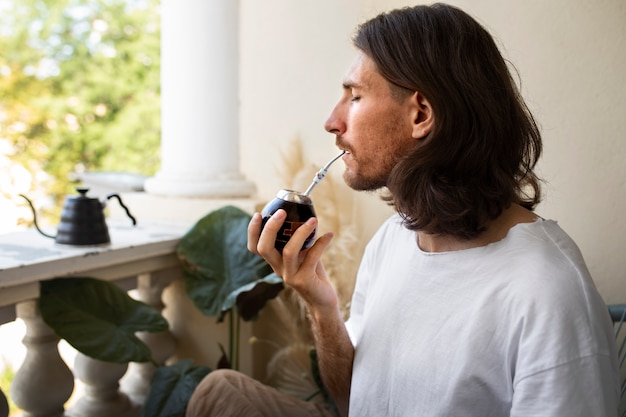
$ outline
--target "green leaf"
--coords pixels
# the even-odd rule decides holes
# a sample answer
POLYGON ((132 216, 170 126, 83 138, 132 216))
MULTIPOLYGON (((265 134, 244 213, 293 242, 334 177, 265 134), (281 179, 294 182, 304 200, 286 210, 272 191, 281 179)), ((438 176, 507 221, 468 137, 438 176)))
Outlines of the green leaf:
POLYGON ((222 321, 226 312, 236 305, 239 313, 244 320, 255 318, 267 301, 276 296, 283 288, 283 281, 271 271, 269 265, 260 257, 247 251, 247 229, 251 216, 238 208, 231 206, 227 206, 210 213, 196 223, 193 227, 181 240, 176 251, 184 271, 185 285, 188 294, 196 306, 205 315, 218 317, 218 322, 222 321))
POLYGON ((228 310, 235 304, 237 305, 238 313, 244 321, 249 321, 255 318, 268 300, 276 297, 284 287, 282 279, 274 273, 272 273, 260 279, 242 286, 233 291, 226 299, 222 308, 223 312, 228 310))
POLYGON ((146 417, 184 417, 188 401, 199 383, 211 370, 207 367, 203 366, 192 366, 192 360, 186 359, 169 366, 157 368, 152 378, 151 387, 141 414, 146 417))
POLYGON ((41 294, 39 300, 39 306, 43 320, 53 329, 55 333, 83 354, 102 361, 120 363, 152 361, 150 349, 135 336, 135 332, 160 332, 168 329, 168 324, 159 311, 139 301, 132 299, 128 294, 112 283, 91 278, 80 277, 58 278, 41 282, 41 294))

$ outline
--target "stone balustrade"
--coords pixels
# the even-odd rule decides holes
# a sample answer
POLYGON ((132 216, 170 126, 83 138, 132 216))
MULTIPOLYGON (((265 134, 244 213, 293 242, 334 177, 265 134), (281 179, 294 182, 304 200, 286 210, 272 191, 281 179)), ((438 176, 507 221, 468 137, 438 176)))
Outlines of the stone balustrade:
MULTIPOLYGON (((38 310, 39 282, 57 277, 87 276, 114 282, 125 290, 132 290, 136 298, 161 310, 165 307, 161 299, 164 288, 182 276, 175 250, 177 243, 189 226, 184 224, 163 223, 141 224, 135 227, 121 223, 109 226, 112 244, 98 247, 65 247, 31 230, 4 235, 0 235, 0 325, 16 320, 23 320, 27 331, 22 342, 26 348, 26 355, 13 380, 9 393, 0 393, 0 417, 7 417, 4 401, 7 396, 24 412, 24 417, 63 416, 82 417, 139 416, 141 406, 145 400, 154 368, 153 364, 139 364, 121 365, 101 362, 78 353, 71 369, 63 360, 58 351, 59 338, 43 321, 38 310), (66 411, 64 405, 73 393, 75 377, 84 385, 83 395, 66 411)), ((163 362, 173 354, 175 345, 173 335, 169 332, 137 335, 151 348, 156 362, 163 362)), ((3 346, 17 341, 1 341, 0 352, 3 346)))

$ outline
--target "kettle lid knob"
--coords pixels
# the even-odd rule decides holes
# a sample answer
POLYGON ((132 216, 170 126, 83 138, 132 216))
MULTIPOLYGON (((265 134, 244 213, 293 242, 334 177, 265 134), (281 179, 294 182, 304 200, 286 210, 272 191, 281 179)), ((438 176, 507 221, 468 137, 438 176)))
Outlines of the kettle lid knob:
POLYGON ((89 189, 88 187, 76 187, 76 191, 80 194, 80 197, 86 197, 86 193, 90 190, 89 189))

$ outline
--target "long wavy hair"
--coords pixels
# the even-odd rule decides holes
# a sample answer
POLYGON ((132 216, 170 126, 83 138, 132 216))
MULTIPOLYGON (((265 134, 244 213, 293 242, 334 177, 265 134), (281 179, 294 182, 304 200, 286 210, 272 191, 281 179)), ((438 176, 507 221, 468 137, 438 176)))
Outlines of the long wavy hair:
POLYGON ((359 26, 353 40, 354 45, 372 59, 381 75, 390 83, 395 91, 407 94, 418 91, 430 102, 434 115, 434 127, 422 143, 400 159, 390 175, 387 185, 389 193, 383 198, 394 206, 409 229, 470 239, 484 231, 488 222, 496 218, 515 202, 532 211, 541 199, 540 180, 533 171, 542 151, 541 135, 533 116, 526 105, 492 36, 476 21, 460 9, 444 4, 399 9, 381 14, 359 26))

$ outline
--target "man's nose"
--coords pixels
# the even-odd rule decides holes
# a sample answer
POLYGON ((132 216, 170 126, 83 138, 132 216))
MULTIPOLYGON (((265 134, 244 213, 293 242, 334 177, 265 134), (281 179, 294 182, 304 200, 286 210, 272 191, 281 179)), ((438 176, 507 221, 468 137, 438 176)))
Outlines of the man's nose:
POLYGON ((338 104, 333 110, 326 121, 324 125, 325 130, 330 133, 337 135, 341 135, 341 134, 345 133, 346 129, 345 118, 341 114, 341 110, 338 104))

